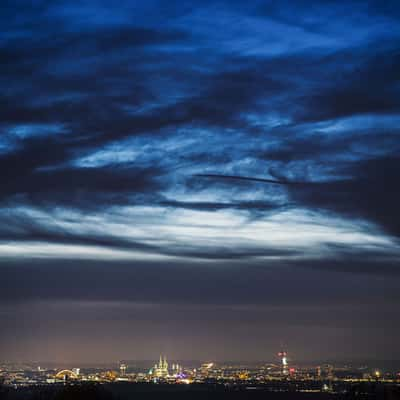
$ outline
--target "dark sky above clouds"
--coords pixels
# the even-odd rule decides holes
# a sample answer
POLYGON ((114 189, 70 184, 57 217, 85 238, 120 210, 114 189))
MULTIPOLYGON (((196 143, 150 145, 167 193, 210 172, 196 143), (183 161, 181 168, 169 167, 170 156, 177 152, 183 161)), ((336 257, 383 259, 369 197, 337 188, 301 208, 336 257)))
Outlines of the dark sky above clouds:
POLYGON ((271 360, 283 345, 294 359, 354 358, 399 359, 400 261, 400 7, 397 1, 131 1, 3 0, 0 12, 0 172, 0 352, 3 360, 101 361, 157 358, 160 351, 175 359, 226 359, 271 360), (217 178, 211 175, 250 177, 295 184, 217 178))

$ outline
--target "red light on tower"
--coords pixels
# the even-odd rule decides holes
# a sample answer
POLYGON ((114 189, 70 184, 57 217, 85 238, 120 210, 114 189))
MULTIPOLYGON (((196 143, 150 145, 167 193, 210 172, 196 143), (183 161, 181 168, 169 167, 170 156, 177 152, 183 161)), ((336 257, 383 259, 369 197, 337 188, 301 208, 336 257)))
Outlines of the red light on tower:
POLYGON ((288 367, 287 352, 286 351, 282 351, 278 353, 278 356, 281 360, 281 364, 282 372, 283 375, 288 375, 289 369, 288 371, 288 367))

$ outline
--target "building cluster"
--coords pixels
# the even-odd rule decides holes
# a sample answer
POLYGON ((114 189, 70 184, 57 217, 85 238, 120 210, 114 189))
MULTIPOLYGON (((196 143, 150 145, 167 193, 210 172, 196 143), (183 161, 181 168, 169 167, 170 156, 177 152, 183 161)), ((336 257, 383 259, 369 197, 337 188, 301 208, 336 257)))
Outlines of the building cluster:
POLYGON ((24 386, 86 381, 102 383, 119 382, 187 384, 194 383, 234 385, 268 385, 277 390, 284 390, 289 385, 297 390, 320 390, 331 391, 347 382, 400 382, 400 374, 392 372, 383 372, 372 369, 329 365, 297 366, 291 363, 286 351, 280 351, 276 363, 271 364, 253 365, 204 363, 199 366, 184 367, 177 362, 169 364, 166 356, 160 356, 159 360, 153 367, 146 371, 136 367, 129 367, 128 363, 122 361, 117 369, 96 368, 88 369, 83 368, 61 369, 56 370, 39 367, 0 365, 0 382, 16 387, 24 386))

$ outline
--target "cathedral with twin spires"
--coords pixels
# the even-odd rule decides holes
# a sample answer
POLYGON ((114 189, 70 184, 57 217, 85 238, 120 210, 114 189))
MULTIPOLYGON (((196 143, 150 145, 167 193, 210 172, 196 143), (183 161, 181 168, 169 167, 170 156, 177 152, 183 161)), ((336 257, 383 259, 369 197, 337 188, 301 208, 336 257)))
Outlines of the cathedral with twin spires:
POLYGON ((164 358, 160 355, 159 363, 154 365, 154 366, 151 370, 150 368, 149 374, 155 377, 160 378, 166 378, 169 376, 168 363, 166 358, 164 355, 164 358))
POLYGON ((158 364, 156 363, 153 368, 150 369, 149 374, 155 378, 167 378, 173 376, 173 377, 178 375, 178 374, 182 372, 182 368, 180 365, 176 364, 172 364, 172 375, 170 375, 169 370, 169 364, 168 364, 166 356, 162 357, 160 354, 160 358, 158 364))

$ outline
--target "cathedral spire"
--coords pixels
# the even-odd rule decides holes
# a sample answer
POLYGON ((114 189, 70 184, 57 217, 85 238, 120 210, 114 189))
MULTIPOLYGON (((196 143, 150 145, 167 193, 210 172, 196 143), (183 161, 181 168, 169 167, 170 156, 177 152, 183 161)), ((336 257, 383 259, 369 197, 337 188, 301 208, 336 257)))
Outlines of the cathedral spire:
POLYGON ((161 353, 159 360, 159 363, 154 366, 154 370, 152 370, 151 374, 156 377, 161 378, 167 378, 169 375, 168 367, 167 358, 164 354, 164 357, 161 353))

